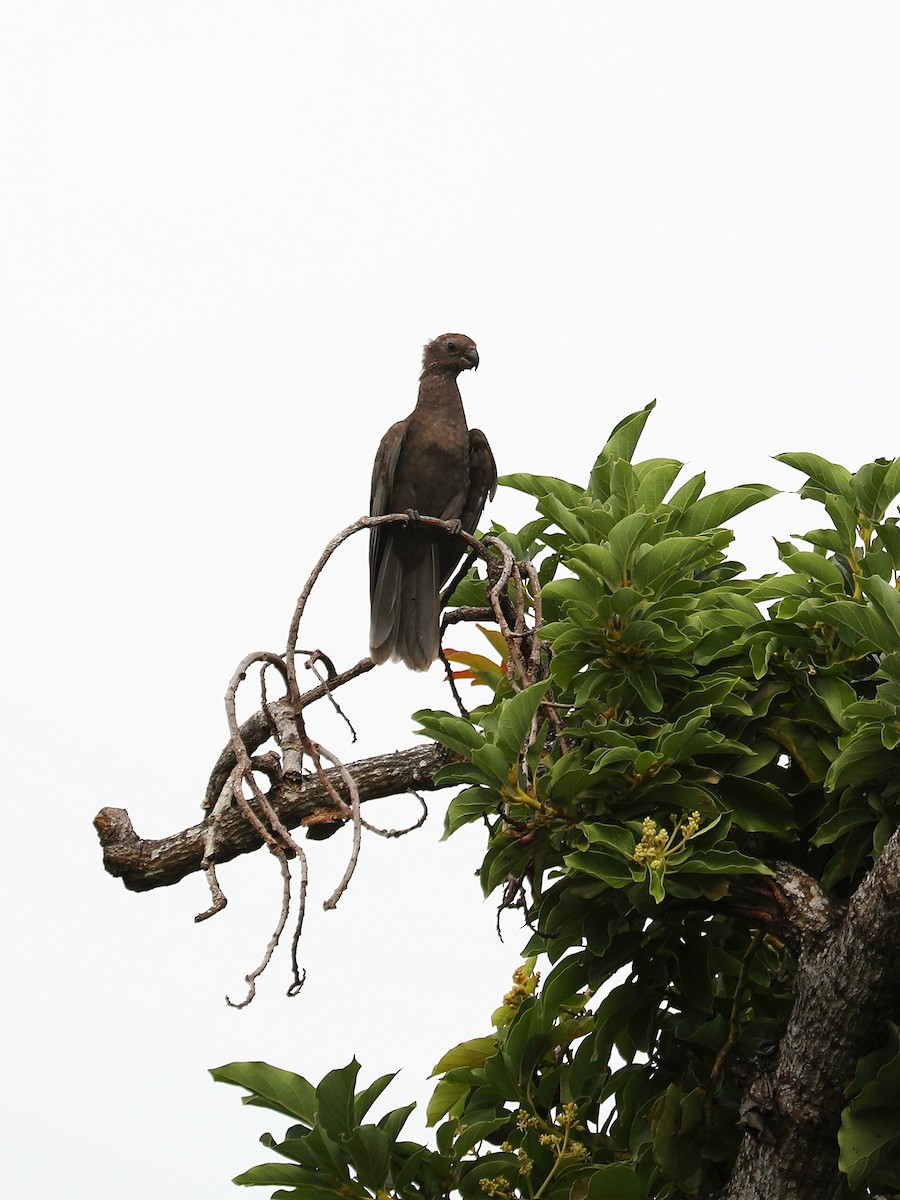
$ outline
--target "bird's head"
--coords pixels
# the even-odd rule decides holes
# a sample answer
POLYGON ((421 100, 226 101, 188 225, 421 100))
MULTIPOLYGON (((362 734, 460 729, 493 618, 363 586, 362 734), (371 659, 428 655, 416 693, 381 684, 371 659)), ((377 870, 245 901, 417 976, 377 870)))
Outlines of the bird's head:
POLYGON ((424 347, 422 374, 431 373, 447 373, 456 376, 462 371, 472 368, 478 369, 479 361, 478 352, 474 341, 466 335, 455 333, 445 333, 434 339, 424 347))

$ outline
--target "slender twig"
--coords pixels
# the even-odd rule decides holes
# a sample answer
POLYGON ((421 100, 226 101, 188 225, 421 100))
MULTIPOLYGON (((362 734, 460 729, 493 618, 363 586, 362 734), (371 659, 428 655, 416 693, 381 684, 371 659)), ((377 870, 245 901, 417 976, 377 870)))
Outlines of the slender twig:
POLYGON ((361 827, 378 836, 389 838, 401 837, 422 827, 428 815, 428 809, 424 798, 416 792, 411 792, 421 804, 422 812, 418 820, 413 824, 404 828, 387 830, 378 827, 361 818, 361 827))
POLYGON ((462 622, 475 622, 493 619, 494 614, 492 608, 485 606, 478 607, 472 606, 462 606, 444 613, 442 619, 442 631, 451 625, 462 622))
POLYGON ((204 859, 204 869, 212 900, 212 905, 206 910, 194 916, 195 923, 199 923, 213 916, 226 906, 228 902, 218 883, 216 874, 215 863, 204 859))
POLYGON ((340 759, 317 742, 315 749, 319 756, 325 758, 338 770, 351 798, 350 810, 353 822, 353 843, 350 860, 342 878, 332 895, 325 901, 323 907, 327 910, 334 909, 346 889, 357 865, 361 841, 361 832, 362 822, 360 812, 360 798, 356 782, 350 772, 340 759))
POLYGON ((726 1040, 719 1049, 705 1085, 704 1118, 706 1126, 711 1128, 713 1093, 716 1082, 729 1056, 737 1044, 740 1028, 740 1019, 741 1001, 752 961, 763 938, 765 931, 761 928, 754 931, 747 949, 743 957, 734 990, 726 1040))
POLYGON ((298 962, 298 948, 305 916, 308 884, 308 865, 306 855, 301 855, 299 859, 300 869, 300 883, 298 901, 298 912, 290 948, 290 956, 292 981, 286 993, 289 998, 297 995, 305 983, 306 975, 305 968, 301 973, 298 962))
POLYGON ((325 694, 337 715, 344 721, 351 735, 351 742, 355 743, 357 739, 357 734, 353 725, 334 697, 331 688, 331 682, 337 675, 331 660, 318 649, 314 651, 298 651, 298 653, 309 655, 304 667, 312 672, 325 688, 325 694), (325 662, 329 674, 324 678, 319 671, 317 665, 318 660, 325 662))
POLYGON ((282 903, 278 922, 266 948, 263 958, 255 970, 244 976, 249 988, 245 1000, 235 1003, 226 994, 225 999, 228 1006, 238 1009, 242 1009, 251 1003, 256 993, 256 981, 265 970, 279 941, 288 917, 290 905, 290 872, 287 858, 279 847, 275 852, 280 864, 282 877, 282 903))
POLYGON ((515 568, 515 559, 508 547, 497 538, 487 538, 484 542, 496 548, 502 559, 502 566, 497 578, 489 589, 488 596, 495 619, 508 646, 509 650, 507 661, 507 677, 512 688, 516 691, 521 689, 516 680, 516 675, 522 681, 528 676, 514 630, 511 628, 504 609, 503 601, 506 597, 506 589, 515 568))
POLYGON ((458 586, 467 575, 477 554, 476 550, 470 547, 456 573, 444 589, 439 600, 439 607, 443 609, 448 605, 453 594, 458 586))
POLYGON ((438 648, 439 658, 445 669, 446 678, 455 702, 462 718, 466 720, 470 720, 470 713, 463 701, 456 685, 453 667, 445 653, 442 642, 443 633, 445 628, 442 624, 438 648))
MULTIPOLYGON (((290 873, 288 854, 300 861, 302 879, 298 921, 294 944, 298 941, 305 908, 306 857, 303 850, 283 824, 253 775, 253 765, 242 737, 236 714, 236 693, 250 666, 258 662, 275 667, 285 680, 289 682, 283 659, 269 652, 256 652, 242 660, 231 679, 226 694, 225 705, 236 763, 229 778, 229 789, 241 812, 279 860, 283 879, 282 904, 278 923, 260 964, 247 978, 249 990, 244 1002, 234 1005, 226 996, 226 1001, 234 1007, 243 1007, 252 1001, 256 990, 256 980, 267 967, 288 918, 290 905, 290 873), (265 820, 260 819, 243 793, 245 783, 265 820)), ((302 984, 298 974, 295 956, 291 955, 297 991, 302 984)), ((268 716, 274 719, 273 711, 269 710, 268 716)))

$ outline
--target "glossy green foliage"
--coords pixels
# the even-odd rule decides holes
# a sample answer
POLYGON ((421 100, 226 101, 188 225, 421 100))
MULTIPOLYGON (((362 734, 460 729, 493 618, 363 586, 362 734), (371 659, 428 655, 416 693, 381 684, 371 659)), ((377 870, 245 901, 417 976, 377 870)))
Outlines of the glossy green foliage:
MULTIPOLYGON (((432 710, 416 714, 423 733, 457 752, 461 760, 442 770, 439 783, 462 786, 446 812, 446 835, 470 821, 486 821, 489 831, 480 884, 508 904, 528 889, 529 960, 493 1020, 493 1030, 451 1050, 440 1062, 428 1119, 438 1125, 435 1150, 396 1141, 394 1113, 374 1127, 354 1124, 351 1069, 329 1075, 315 1090, 301 1080, 302 1128, 278 1148, 293 1147, 296 1177, 250 1172, 237 1182, 291 1185, 278 1196, 507 1196, 626 1200, 705 1195, 726 1184, 738 1146, 739 1065, 779 1039, 790 1012, 793 963, 784 946, 720 903, 741 877, 768 872, 767 858, 791 859, 840 898, 848 898, 898 823, 900 784, 900 527, 888 512, 900 490, 900 459, 867 464, 854 474, 809 453, 779 456, 806 477, 800 493, 824 506, 824 527, 777 542, 785 573, 752 580, 724 553, 732 538, 726 522, 774 494, 766 484, 748 484, 705 495, 703 474, 678 485, 681 463, 664 458, 635 463, 634 452, 652 405, 616 425, 584 487, 545 476, 512 475, 502 482, 534 497, 538 515, 523 530, 494 532, 538 568, 546 645, 537 679, 513 684, 501 670, 480 672, 494 694, 470 719, 432 710), (551 965, 539 987, 533 967, 539 955, 551 965), (328 1099, 337 1076, 344 1080, 340 1103, 328 1099)), ((841 1137, 841 1166, 859 1197, 871 1186, 900 1187, 900 1115, 895 1044, 872 1058, 849 1093, 841 1137)), ((456 596, 468 603, 471 579, 456 596)))

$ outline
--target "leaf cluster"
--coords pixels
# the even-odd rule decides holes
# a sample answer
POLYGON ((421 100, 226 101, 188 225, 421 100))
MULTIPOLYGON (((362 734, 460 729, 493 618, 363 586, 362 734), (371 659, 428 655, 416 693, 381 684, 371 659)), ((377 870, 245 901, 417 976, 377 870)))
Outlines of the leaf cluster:
MULTIPOLYGON (((777 544, 784 572, 752 579, 726 555, 732 518, 774 494, 766 484, 746 484, 707 494, 702 473, 678 485, 682 464, 670 459, 632 460, 652 405, 617 424, 583 487, 553 477, 518 474, 501 481, 535 498, 537 516, 520 531, 495 530, 516 554, 537 564, 543 620, 543 676, 524 687, 501 669, 480 671, 493 696, 468 719, 435 710, 416 714, 423 732, 460 755, 437 782, 462 787, 446 811, 446 836, 470 821, 485 821, 489 841, 479 875, 484 892, 509 903, 528 889, 529 957, 487 1035, 464 1043, 442 1058, 428 1119, 439 1124, 436 1151, 392 1141, 395 1129, 353 1124, 354 1097, 341 1100, 347 1126, 335 1126, 330 1104, 308 1098, 298 1169, 329 1178, 330 1194, 407 1196, 492 1195, 564 1199, 704 1196, 726 1184, 739 1143, 738 1108, 748 1064, 758 1063, 781 1036, 791 1009, 794 964, 789 946, 751 927, 723 903, 738 875, 765 875, 773 858, 794 862, 839 898, 850 896, 898 823, 900 715, 900 528, 888 511, 900 490, 900 459, 867 464, 854 474, 811 453, 779 456, 805 476, 800 495, 822 504, 828 524, 777 544), (317 1147, 318 1130, 328 1139, 338 1132, 342 1158, 317 1147), (553 968, 539 987, 533 964, 544 955, 553 968)), ((848 1098, 841 1138, 841 1168, 859 1196, 870 1185, 900 1187, 900 1110, 885 1099, 896 1073, 896 1045, 869 1062, 848 1098)), ((280 1195, 325 1195, 306 1174, 280 1195)), ((249 1174, 239 1182, 288 1182, 249 1174)))

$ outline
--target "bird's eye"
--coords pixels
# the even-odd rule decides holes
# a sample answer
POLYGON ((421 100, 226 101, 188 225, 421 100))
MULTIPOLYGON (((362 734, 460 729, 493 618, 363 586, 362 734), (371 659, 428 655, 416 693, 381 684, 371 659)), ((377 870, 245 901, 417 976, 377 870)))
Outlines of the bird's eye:
POLYGON ((446 342, 446 347, 447 351, 453 353, 457 351, 459 347, 457 343, 451 339, 446 342))

